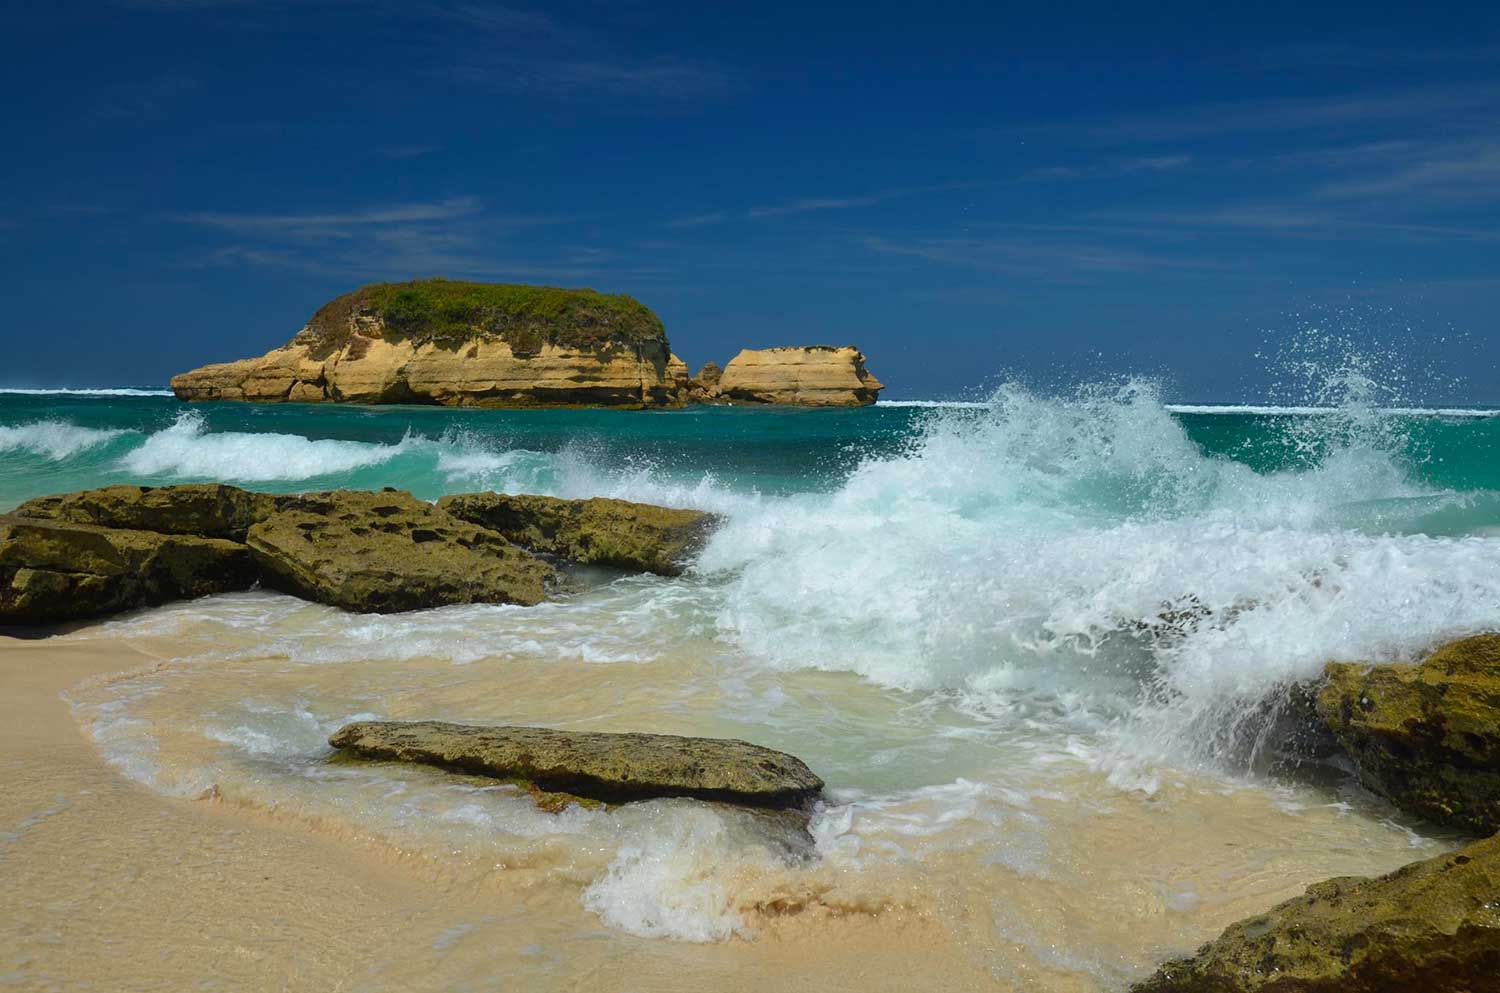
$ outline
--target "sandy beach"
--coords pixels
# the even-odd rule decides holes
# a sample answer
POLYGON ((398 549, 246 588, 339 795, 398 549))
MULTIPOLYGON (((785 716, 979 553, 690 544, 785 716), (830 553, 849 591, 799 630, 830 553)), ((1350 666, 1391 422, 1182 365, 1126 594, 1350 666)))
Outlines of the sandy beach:
MULTIPOLYGON (((535 990, 726 990, 807 987, 834 990, 1040 990, 1082 993, 1111 987, 1068 947, 1110 948, 1117 968, 1143 972, 1162 949, 1184 948, 1332 873, 1392 867, 1420 853, 1388 828, 1315 812, 1290 820, 1255 791, 1209 798, 1178 790, 1170 802, 1174 837, 1161 837, 1161 801, 1121 803, 1106 817, 1056 812, 1059 851, 1079 851, 1052 870, 998 868, 968 842, 961 823, 905 866, 845 862, 757 877, 753 866, 708 869, 676 886, 721 886, 752 926, 745 935, 706 943, 638 937, 607 926, 580 901, 580 890, 600 863, 586 852, 561 858, 547 848, 508 859, 473 838, 446 852, 416 824, 411 835, 365 830, 354 817, 287 795, 285 802, 258 800, 254 777, 189 797, 163 795, 121 775, 86 737, 69 701, 130 698, 125 689, 173 670, 190 675, 189 644, 164 635, 173 625, 148 613, 122 625, 36 640, 0 639, 0 735, 10 787, 0 799, 1 857, 7 885, 0 890, 0 975, 18 988, 40 990, 362 990, 504 988, 535 990), (1307 825, 1308 837, 1273 841, 1295 823, 1307 825), (1098 894, 1090 904, 1078 903, 1079 887, 1098 894), (1179 878, 1165 891, 1150 879, 1179 878), (1346 843, 1328 852, 1331 834, 1346 843)), ((225 698, 244 692, 247 674, 273 692, 288 677, 274 661, 236 664, 209 678, 225 698)), ((651 667, 606 667, 637 688, 651 681, 651 667)), ((622 697, 584 666, 590 699, 622 697)), ((511 676, 523 701, 530 692, 523 669, 511 676)), ((313 693, 321 666, 296 677, 313 693)), ((191 724, 200 699, 169 722, 191 724)), ((557 675, 536 674, 538 682, 559 688, 557 675)), ((172 734, 159 728, 165 762, 172 734)))
POLYGON ((353 990, 469 987, 497 983, 514 989, 724 990, 813 985, 825 988, 962 990, 995 986, 993 979, 954 955, 930 958, 942 932, 918 915, 897 910, 808 927, 805 919, 760 941, 699 945, 634 939, 598 928, 593 943, 572 943, 565 962, 547 944, 548 935, 588 926, 575 898, 537 883, 524 869, 455 881, 425 862, 384 846, 278 823, 276 815, 206 798, 196 801, 161 797, 111 771, 80 733, 63 695, 77 684, 151 666, 159 660, 141 649, 0 637, 0 737, 7 787, 0 796, 0 982, 25 990, 353 990), (460 948, 475 930, 482 931, 483 950, 460 948))

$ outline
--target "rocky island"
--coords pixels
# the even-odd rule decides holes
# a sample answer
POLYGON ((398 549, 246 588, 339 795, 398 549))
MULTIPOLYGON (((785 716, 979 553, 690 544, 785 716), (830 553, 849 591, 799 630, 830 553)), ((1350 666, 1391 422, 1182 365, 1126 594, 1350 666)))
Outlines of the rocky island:
POLYGON ((865 370, 864 357, 855 347, 815 346, 742 351, 725 369, 721 381, 712 362, 696 380, 672 351, 661 318, 633 298, 589 290, 428 279, 401 283, 370 284, 340 296, 320 308, 289 343, 258 357, 208 365, 174 376, 170 384, 177 397, 186 401, 329 402, 380 404, 428 404, 473 407, 605 406, 641 408, 682 406, 690 402, 788 404, 810 406, 858 406, 874 403, 883 385, 865 370))

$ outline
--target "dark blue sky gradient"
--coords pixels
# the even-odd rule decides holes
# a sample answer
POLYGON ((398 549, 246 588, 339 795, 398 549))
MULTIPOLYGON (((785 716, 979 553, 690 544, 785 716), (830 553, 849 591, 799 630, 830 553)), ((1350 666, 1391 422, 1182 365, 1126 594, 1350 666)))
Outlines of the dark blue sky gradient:
POLYGON ((0 14, 5 133, 0 230, 5 275, 0 385, 158 384, 183 367, 261 352, 288 339, 323 300, 366 281, 431 275, 589 287, 632 294, 662 314, 676 350, 694 367, 748 345, 857 342, 895 396, 967 396, 1007 376, 1049 385, 1124 370, 1160 377, 1177 400, 1256 399, 1276 389, 1279 341, 1328 327, 1411 366, 1418 399, 1500 400, 1500 6, 1493 4, 872 4, 811 9, 801 4, 376 2, 283 0, 134 0, 111 4, 8 3, 0 14))

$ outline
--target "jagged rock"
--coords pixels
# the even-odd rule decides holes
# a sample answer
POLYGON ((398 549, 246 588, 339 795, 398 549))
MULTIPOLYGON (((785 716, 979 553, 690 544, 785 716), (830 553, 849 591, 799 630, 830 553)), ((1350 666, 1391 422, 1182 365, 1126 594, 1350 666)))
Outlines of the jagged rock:
POLYGON ((700 403, 713 403, 718 401, 720 393, 719 384, 722 377, 722 370, 716 363, 709 361, 702 366, 697 376, 688 381, 687 394, 690 401, 700 403))
POLYGON ((684 404, 688 402, 692 378, 686 363, 674 354, 670 354, 668 364, 668 376, 671 380, 677 404, 684 404))
POLYGON ((183 599, 250 588, 258 573, 246 546, 228 540, 105 527, 64 520, 51 520, 7 515, 0 518, 0 623, 35 625, 87 618, 183 599))
POLYGON ((1483 834, 1500 831, 1500 634, 1486 634, 1449 643, 1417 666, 1332 663, 1325 669, 1325 682, 1317 697, 1317 712, 1355 762, 1361 782, 1403 809, 1440 823, 1483 834))
POLYGON ((372 284, 337 298, 319 310, 291 342, 260 357, 205 366, 173 377, 171 385, 179 399, 311 402, 418 403, 488 407, 570 405, 666 406, 681 403, 686 377, 675 371, 664 328, 654 313, 629 297, 543 287, 474 283, 434 279, 398 284, 372 284))
POLYGON ((567 500, 542 496, 513 496, 495 493, 452 495, 441 499, 438 506, 454 516, 499 533, 507 539, 532 551, 554 554, 571 561, 677 576, 720 520, 715 515, 689 510, 672 509, 606 498, 567 500))
POLYGON ((1449 854, 1414 863, 1379 878, 1345 877, 1323 881, 1265 914, 1237 922, 1191 957, 1163 965, 1151 978, 1133 987, 1133 993, 1492 993, 1500 988, 1500 835, 1449 854))
POLYGON ((688 797, 765 807, 790 807, 803 804, 822 790, 824 783, 794 756, 737 740, 631 733, 572 732, 528 727, 484 727, 433 721, 411 722, 366 721, 345 725, 330 738, 330 745, 367 758, 422 763, 517 782, 551 792, 611 803, 663 797, 688 797))
POLYGON ((540 603, 553 576, 553 568, 493 532, 461 520, 402 491, 375 492, 335 491, 283 499, 276 513, 250 527, 246 540, 268 586, 308 599, 353 611, 386 613, 473 602, 530 604, 540 603))
POLYGON ((865 368, 865 356, 854 347, 804 346, 741 351, 725 368, 717 384, 718 397, 728 401, 813 406, 860 406, 874 403, 883 385, 865 368))
POLYGON ((706 387, 716 387, 722 379, 723 371, 714 361, 707 361, 700 369, 696 379, 706 387))
POLYGON ((166 534, 191 535, 243 541, 250 526, 273 512, 278 498, 222 484, 189 484, 157 487, 121 485, 35 499, 22 504, 11 513, 18 516, 51 519, 116 528, 143 530, 166 534))

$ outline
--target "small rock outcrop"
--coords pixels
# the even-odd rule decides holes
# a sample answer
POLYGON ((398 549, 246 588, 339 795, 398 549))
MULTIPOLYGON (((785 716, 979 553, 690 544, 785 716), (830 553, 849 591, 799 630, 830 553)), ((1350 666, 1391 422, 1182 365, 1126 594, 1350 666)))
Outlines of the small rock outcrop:
POLYGON ((873 404, 884 386, 866 368, 864 355, 855 347, 805 346, 741 351, 724 369, 716 385, 718 399, 731 402, 778 404, 806 406, 860 406, 873 404))
POLYGON ((1400 808, 1433 821, 1483 835, 1500 830, 1500 633, 1462 639, 1442 647, 1419 665, 1329 664, 1316 703, 1318 714, 1353 759, 1362 783, 1400 808))
POLYGON ((674 370, 666 333, 658 316, 632 298, 578 290, 431 279, 392 284, 372 284, 339 297, 322 307, 289 343, 259 357, 209 365, 175 376, 170 385, 179 399, 278 402, 417 403, 463 406, 512 407, 564 405, 669 406, 681 403, 686 386, 686 366, 674 370))
POLYGON ((107 527, 68 521, 8 515, 0 517, 0 624, 42 625, 89 618, 178 600, 250 588, 257 579, 257 569, 246 546, 225 539, 107 527))
POLYGON ((446 496, 437 504, 444 512, 492 531, 531 551, 556 555, 569 561, 679 576, 688 560, 698 551, 720 518, 700 511, 673 509, 606 498, 567 500, 542 496, 515 496, 493 493, 446 496))
POLYGON ((348 724, 329 738, 332 746, 369 759, 422 763, 530 785, 549 792, 614 803, 665 797, 686 797, 764 807, 782 808, 803 805, 822 790, 824 783, 795 756, 736 740, 633 733, 572 732, 530 727, 487 727, 432 721, 410 722, 367 721, 348 724))
POLYGON ((1500 990, 1500 839, 1499 835, 1473 844, 1460 851, 1417 862, 1378 878, 1342 877, 1315 884, 1303 894, 1263 914, 1234 924, 1190 958, 1167 963, 1149 979, 1133 987, 1133 993, 1473 993, 1500 990))
POLYGON ((510 603, 530 605, 540 602, 553 575, 552 568, 494 532, 459 519, 404 492, 333 491, 282 499, 277 512, 250 527, 245 540, 268 586, 308 599, 352 611, 386 613, 465 603, 510 603))
POLYGON ((719 399, 719 386, 723 371, 717 363, 710 361, 702 366, 698 374, 689 381, 687 395, 690 401, 701 403, 713 403, 719 399))

